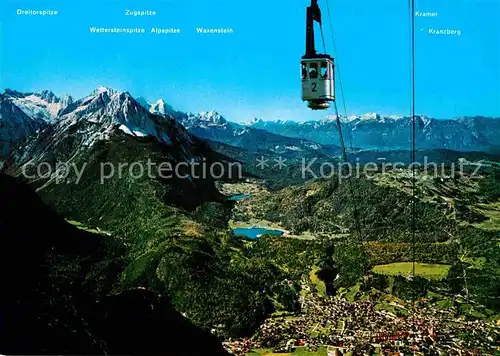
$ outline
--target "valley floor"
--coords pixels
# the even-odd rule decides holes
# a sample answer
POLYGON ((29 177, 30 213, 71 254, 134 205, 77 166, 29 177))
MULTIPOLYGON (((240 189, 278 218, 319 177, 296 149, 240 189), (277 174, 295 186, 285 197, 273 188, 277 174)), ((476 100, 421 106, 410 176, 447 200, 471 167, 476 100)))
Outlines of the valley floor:
MULTIPOLYGON (((415 266, 415 276, 418 276, 429 279, 442 280, 447 276, 451 266, 444 264, 432 264, 420 263, 416 262, 414 268, 415 266)), ((383 265, 378 265, 373 267, 373 272, 380 274, 392 276, 411 276, 413 273, 413 262, 398 262, 400 263, 395 263, 383 265)))
MULTIPOLYGON (((457 293, 436 294, 430 290, 412 302, 394 297, 394 278, 398 278, 398 288, 419 279, 434 286, 452 281, 451 271, 458 266, 457 257, 469 269, 480 269, 494 242, 487 236, 482 249, 475 250, 476 238, 468 239, 483 231, 492 236, 500 230, 500 203, 475 201, 470 196, 479 196, 480 184, 472 181, 433 180, 423 175, 418 182, 418 188, 427 207, 438 207, 428 215, 433 216, 438 212, 461 228, 475 228, 460 236, 453 230, 439 239, 420 241, 415 265, 409 259, 413 254, 408 241, 373 240, 363 243, 373 264, 361 282, 350 288, 338 290, 336 294, 328 295, 325 284, 318 276, 321 269, 314 265, 307 280, 302 281, 300 292, 300 311, 295 313, 277 312, 266 318, 251 338, 227 340, 224 344, 234 355, 331 355, 328 351, 339 350, 341 355, 388 355, 397 353, 423 355, 500 355, 500 315, 457 293), (391 287, 383 290, 364 282, 380 277, 385 278, 391 287), (461 253, 471 254, 471 248, 480 258, 457 255, 452 246, 461 248, 461 253)), ((295 233, 286 227, 304 218, 298 213, 290 220, 294 207, 301 208, 300 204, 308 198, 321 193, 329 183, 323 182, 297 187, 290 187, 277 192, 268 191, 258 182, 247 182, 243 185, 224 185, 223 190, 232 194, 249 194, 236 201, 229 225, 232 229, 244 227, 259 227, 284 231, 284 237, 320 242, 326 237, 342 240, 350 235, 339 226, 342 233, 335 234, 336 225, 327 225, 328 219, 321 220, 332 230, 326 234, 305 230, 295 233)), ((374 187, 388 188, 406 195, 411 187, 406 177, 396 173, 377 176, 374 187)), ((322 196, 315 205, 331 209, 328 195, 322 196)), ((436 231, 447 228, 436 223, 436 231)), ((397 210, 397 199, 390 207, 397 210)), ((305 205, 304 212, 309 213, 310 206, 305 205)))

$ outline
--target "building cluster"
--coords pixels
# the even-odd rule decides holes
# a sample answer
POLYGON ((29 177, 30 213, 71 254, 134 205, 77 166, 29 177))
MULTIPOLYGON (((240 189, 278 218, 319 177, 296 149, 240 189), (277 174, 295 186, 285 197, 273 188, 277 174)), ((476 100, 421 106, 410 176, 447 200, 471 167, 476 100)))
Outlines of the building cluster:
POLYGON ((441 309, 429 302, 403 305, 393 302, 381 302, 369 300, 359 300, 351 302, 343 298, 323 298, 312 296, 305 300, 302 314, 297 316, 268 318, 253 337, 244 341, 245 347, 240 347, 241 354, 233 351, 229 343, 229 348, 234 354, 245 355, 248 350, 255 348, 271 348, 276 352, 292 352, 294 348, 302 346, 312 351, 325 346, 331 355, 372 355, 495 355, 500 353, 500 327, 493 322, 457 316, 452 309, 441 309))

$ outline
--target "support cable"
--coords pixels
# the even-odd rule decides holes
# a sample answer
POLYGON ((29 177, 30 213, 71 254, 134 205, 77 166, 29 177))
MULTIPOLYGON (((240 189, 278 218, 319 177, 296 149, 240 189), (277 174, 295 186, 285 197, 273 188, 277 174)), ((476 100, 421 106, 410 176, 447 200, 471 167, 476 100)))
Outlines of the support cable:
MULTIPOLYGON (((326 0, 327 10, 332 41, 334 53, 334 56, 336 60, 335 66, 337 70, 338 79, 341 97, 343 106, 344 116, 347 120, 347 113, 345 97, 343 89, 341 73, 340 72, 340 67, 338 57, 338 53, 337 51, 333 28, 330 11, 329 1, 326 0)), ((348 134, 349 146, 351 153, 353 150, 353 146, 352 131, 347 129, 348 134)))
MULTIPOLYGON (((351 201, 353 202, 353 218, 355 226, 354 226, 357 231, 360 241, 362 240, 362 234, 360 224, 359 222, 360 218, 359 210, 357 206, 357 200, 354 191, 353 185, 351 180, 352 172, 350 171, 348 175, 348 181, 349 193, 351 197, 351 201)), ((341 147, 344 165, 348 170, 350 166, 342 130, 342 125, 336 100, 333 100, 334 105, 335 115, 339 138, 341 147)), ((340 67, 338 64, 338 57, 336 49, 332 22, 328 0, 326 0, 327 6, 329 25, 333 43, 335 55, 337 72, 339 77, 339 82, 341 94, 343 102, 343 107, 345 116, 347 119, 347 112, 345 99, 341 82, 340 67)), ((349 139, 351 152, 353 150, 351 133, 349 130, 349 139)), ((346 176, 344 172, 342 172, 342 176, 346 176)), ((326 52, 326 45, 325 47, 325 54, 326 52)))
POLYGON ((347 178, 349 192, 353 206, 353 213, 354 227, 358 234, 359 241, 363 240, 362 233, 359 221, 359 211, 357 205, 357 200, 354 195, 354 191, 351 180, 352 174, 350 169, 350 165, 345 146, 345 144, 342 132, 342 126, 339 115, 338 108, 336 101, 334 101, 334 106, 336 121, 340 142, 344 164, 343 167, 346 167, 349 171, 347 176, 343 169, 342 176, 347 178))
POLYGON ((416 167, 415 163, 416 159, 416 141, 415 118, 415 0, 409 0, 411 36, 411 113, 411 156, 412 178, 412 196, 411 205, 412 218, 411 222, 412 256, 412 276, 415 277, 415 256, 416 228, 416 167))

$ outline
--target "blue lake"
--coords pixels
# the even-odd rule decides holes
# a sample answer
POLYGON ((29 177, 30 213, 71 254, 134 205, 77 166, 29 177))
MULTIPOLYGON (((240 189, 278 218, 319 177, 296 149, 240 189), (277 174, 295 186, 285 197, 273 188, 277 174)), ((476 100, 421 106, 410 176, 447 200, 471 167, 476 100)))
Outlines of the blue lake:
POLYGON ((233 231, 234 235, 239 236, 243 236, 254 240, 264 234, 271 235, 279 236, 283 235, 284 232, 280 230, 264 228, 256 227, 250 227, 246 228, 237 228, 233 229, 233 231))
POLYGON ((234 195, 228 198, 228 200, 233 201, 239 200, 250 196, 250 194, 236 194, 238 195, 234 195))

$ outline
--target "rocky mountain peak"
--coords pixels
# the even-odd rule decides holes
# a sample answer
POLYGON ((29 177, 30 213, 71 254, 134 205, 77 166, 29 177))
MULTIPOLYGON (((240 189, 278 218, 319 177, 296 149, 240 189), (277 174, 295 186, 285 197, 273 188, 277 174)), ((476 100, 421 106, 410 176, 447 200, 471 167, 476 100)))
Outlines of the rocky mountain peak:
POLYGON ((223 124, 227 122, 225 118, 223 118, 221 114, 214 110, 210 110, 212 111, 202 111, 197 115, 199 119, 217 124, 223 124))
POLYGON ((52 91, 48 90, 43 90, 35 93, 33 95, 40 98, 48 103, 53 103, 51 104, 58 103, 60 100, 52 91))
POLYGON ((103 93, 107 93, 108 96, 111 96, 119 92, 115 90, 105 86, 99 86, 91 92, 91 96, 93 96, 98 95, 103 93))
POLYGON ((8 88, 7 89, 6 88, 2 94, 3 96, 8 97, 17 98, 21 98, 25 97, 25 94, 8 88))

